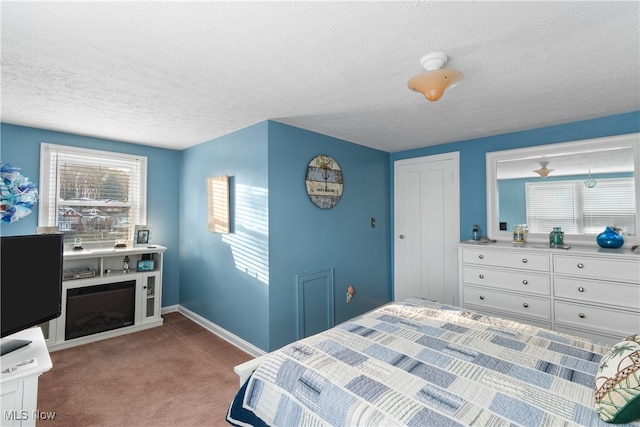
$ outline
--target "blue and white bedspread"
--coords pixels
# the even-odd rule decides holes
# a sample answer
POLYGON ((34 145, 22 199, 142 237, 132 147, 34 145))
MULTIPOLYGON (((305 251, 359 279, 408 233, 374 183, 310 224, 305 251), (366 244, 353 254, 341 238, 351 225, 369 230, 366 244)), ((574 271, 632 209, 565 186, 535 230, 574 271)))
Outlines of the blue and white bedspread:
POLYGON ((235 408, 231 405, 227 421, 237 425, 259 425, 260 421, 273 426, 457 426, 464 425, 487 426, 558 426, 562 425, 611 426, 601 421, 594 408, 595 373, 599 361, 608 348, 582 339, 511 321, 485 316, 419 298, 411 298, 402 302, 388 304, 319 334, 303 339, 270 354, 249 379, 237 397, 235 408), (244 411, 246 415, 237 415, 236 410, 244 411))

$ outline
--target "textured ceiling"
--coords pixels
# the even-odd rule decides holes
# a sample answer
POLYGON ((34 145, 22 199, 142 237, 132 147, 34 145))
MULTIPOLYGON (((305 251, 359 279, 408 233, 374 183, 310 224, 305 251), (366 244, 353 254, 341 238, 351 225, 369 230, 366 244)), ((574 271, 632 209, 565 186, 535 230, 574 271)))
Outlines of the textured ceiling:
POLYGON ((205 2, 2 2, 2 95, 1 118, 3 122, 168 148, 183 149, 269 119, 390 152, 640 110, 640 17, 638 1, 606 2, 205 2), (424 54, 442 50, 450 57, 448 66, 464 73, 464 80, 435 103, 406 88, 408 79, 422 71, 419 60, 424 54))

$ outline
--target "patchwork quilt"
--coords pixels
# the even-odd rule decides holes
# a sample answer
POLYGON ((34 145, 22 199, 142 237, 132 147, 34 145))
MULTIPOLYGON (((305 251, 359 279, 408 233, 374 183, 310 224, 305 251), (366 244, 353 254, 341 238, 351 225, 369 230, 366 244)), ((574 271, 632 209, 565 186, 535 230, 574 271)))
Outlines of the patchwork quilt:
POLYGON ((606 426, 594 408, 595 375, 600 361, 609 348, 579 338, 507 320, 486 316, 419 298, 411 298, 398 303, 391 303, 316 335, 300 340, 272 353, 249 378, 230 407, 227 420, 235 425, 308 426, 552 426, 569 425, 606 426))

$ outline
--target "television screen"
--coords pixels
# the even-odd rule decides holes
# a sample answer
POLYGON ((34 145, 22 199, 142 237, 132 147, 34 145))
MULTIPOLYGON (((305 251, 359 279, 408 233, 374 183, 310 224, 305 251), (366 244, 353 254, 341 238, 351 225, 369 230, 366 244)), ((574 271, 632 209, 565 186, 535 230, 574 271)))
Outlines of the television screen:
POLYGON ((14 333, 57 317, 61 314, 62 275, 63 261, 63 234, 44 234, 42 235, 10 236, 2 236, 0 243, 0 262, 1 338, 14 333))

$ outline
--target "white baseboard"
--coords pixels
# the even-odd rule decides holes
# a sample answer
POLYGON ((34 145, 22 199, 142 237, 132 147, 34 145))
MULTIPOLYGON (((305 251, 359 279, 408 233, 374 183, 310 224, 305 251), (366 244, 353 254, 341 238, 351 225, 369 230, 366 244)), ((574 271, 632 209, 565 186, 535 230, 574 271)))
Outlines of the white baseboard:
POLYGON ((175 312, 179 311, 179 305, 177 304, 175 305, 163 307, 161 309, 161 314, 169 313, 171 312, 175 312))
POLYGON ((196 313, 180 305, 162 307, 161 313, 166 313, 176 311, 180 312, 188 318, 202 326, 206 329, 240 349, 253 356, 256 357, 266 354, 266 352, 219 326, 196 313))

